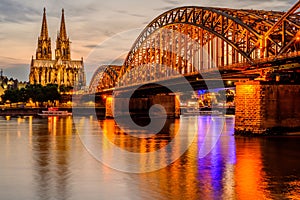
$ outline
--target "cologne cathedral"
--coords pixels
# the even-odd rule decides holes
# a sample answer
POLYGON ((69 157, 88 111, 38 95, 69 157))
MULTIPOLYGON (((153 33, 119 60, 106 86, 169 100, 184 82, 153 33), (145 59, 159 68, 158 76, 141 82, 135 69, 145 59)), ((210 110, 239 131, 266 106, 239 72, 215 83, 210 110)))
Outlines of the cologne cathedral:
POLYGON ((54 84, 67 86, 71 86, 77 88, 81 88, 86 85, 83 61, 83 57, 81 60, 72 60, 71 57, 70 42, 66 30, 66 26, 64 16, 64 9, 62 9, 62 14, 61 19, 60 30, 57 36, 55 54, 55 59, 52 59, 51 43, 51 39, 48 35, 48 32, 46 16, 46 9, 44 8, 41 31, 40 35, 38 38, 38 43, 36 53, 36 59, 32 56, 30 68, 30 73, 29 78, 30 84, 42 84, 40 85, 54 84))

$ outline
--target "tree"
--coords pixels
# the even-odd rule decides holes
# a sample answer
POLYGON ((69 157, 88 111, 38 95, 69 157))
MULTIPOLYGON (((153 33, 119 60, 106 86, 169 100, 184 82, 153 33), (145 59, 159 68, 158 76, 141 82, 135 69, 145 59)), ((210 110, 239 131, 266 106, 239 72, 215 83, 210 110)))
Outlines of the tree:
POLYGON ((234 100, 234 94, 231 90, 227 89, 226 92, 226 102, 233 102, 234 100))
POLYGON ((217 99, 219 102, 227 100, 226 101, 226 103, 231 102, 235 101, 234 100, 234 94, 231 90, 227 89, 225 90, 219 90, 218 92, 217 99))
POLYGON ((73 87, 71 86, 60 85, 59 87, 59 91, 62 93, 66 93, 72 91, 73 89, 73 87))
POLYGON ((21 88, 19 91, 19 102, 28 102, 29 98, 29 97, 25 88, 21 88))
POLYGON ((45 101, 51 101, 52 103, 56 100, 60 100, 61 96, 59 92, 58 91, 58 86, 55 84, 48 84, 48 85, 42 88, 42 92, 44 95, 45 101))
POLYGON ((20 98, 19 90, 7 89, 9 90, 6 90, 2 96, 2 98, 3 102, 10 101, 10 103, 15 103, 19 102, 20 98))
POLYGON ((6 90, 2 97, 3 102, 6 102, 8 99, 11 103, 24 102, 28 102, 30 98, 31 98, 33 102, 39 102, 41 103, 49 101, 53 103, 56 100, 60 100, 61 96, 59 92, 58 91, 58 86, 55 84, 50 84, 46 86, 38 85, 29 85, 25 87, 27 88, 22 88, 21 90, 17 89, 10 89, 6 90))

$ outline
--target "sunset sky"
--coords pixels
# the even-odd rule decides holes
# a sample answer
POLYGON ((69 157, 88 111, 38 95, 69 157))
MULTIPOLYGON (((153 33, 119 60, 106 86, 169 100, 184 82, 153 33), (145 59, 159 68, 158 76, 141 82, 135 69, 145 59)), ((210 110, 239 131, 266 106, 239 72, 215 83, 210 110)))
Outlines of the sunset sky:
POLYGON ((56 36, 60 25, 61 9, 65 8, 65 16, 67 28, 67 32, 71 42, 71 53, 72 59, 77 59, 84 58, 88 84, 96 67, 105 64, 109 64, 116 59, 118 64, 122 64, 122 59, 126 54, 142 29, 156 17, 166 11, 172 8, 189 5, 198 6, 220 7, 273 10, 284 11, 288 10, 297 0, 249 0, 245 1, 237 0, 186 0, 182 1, 164 0, 111 0, 107 1, 101 0, 50 0, 46 1, 28 0, 0 0, 0 69, 4 69, 4 75, 16 78, 23 81, 28 81, 30 60, 32 55, 35 55, 37 44, 37 39, 40 32, 42 19, 43 7, 46 7, 49 34, 51 38, 52 48, 52 54, 54 55, 56 36))

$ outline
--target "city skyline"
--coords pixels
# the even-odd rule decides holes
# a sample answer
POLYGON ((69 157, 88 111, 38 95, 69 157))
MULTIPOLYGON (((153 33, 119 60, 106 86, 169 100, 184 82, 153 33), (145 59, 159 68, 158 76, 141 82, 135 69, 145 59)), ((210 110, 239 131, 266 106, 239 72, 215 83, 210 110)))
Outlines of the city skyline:
MULTIPOLYGON (((28 81, 30 61, 32 55, 34 55, 37 47, 37 38, 40 33, 43 9, 46 6, 47 14, 48 28, 50 37, 54 42, 59 26, 61 9, 64 8, 65 12, 67 32, 70 38, 72 55, 73 59, 79 59, 83 56, 87 77, 87 85, 98 65, 110 64, 115 60, 114 64, 122 64, 122 60, 142 29, 156 17, 169 9, 182 6, 192 5, 197 6, 224 7, 246 9, 257 9, 285 11, 293 5, 296 1, 292 0, 280 1, 263 1, 253 0, 245 2, 241 2, 236 0, 211 2, 202 0, 192 0, 183 2, 166 0, 143 1, 133 0, 126 2, 115 0, 107 2, 92 0, 88 0, 84 2, 70 1, 43 1, 37 2, 32 0, 18 1, 13 2, 6 0, 0 2, 1 7, 0 22, 2 27, 0 34, 1 45, 0 50, 0 68, 4 70, 4 75, 11 76, 22 81, 28 81)), ((53 48, 56 43, 52 43, 53 48)))

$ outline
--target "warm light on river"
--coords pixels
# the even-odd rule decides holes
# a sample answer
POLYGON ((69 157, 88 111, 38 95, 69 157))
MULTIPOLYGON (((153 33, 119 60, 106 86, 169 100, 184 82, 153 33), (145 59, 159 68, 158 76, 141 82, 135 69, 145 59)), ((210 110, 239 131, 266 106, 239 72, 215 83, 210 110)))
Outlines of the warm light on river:
MULTIPOLYGON (((126 199, 130 200, 141 199, 262 199, 300 199, 300 136, 256 138, 233 137, 234 117, 226 117, 222 133, 216 144, 208 154, 203 157, 199 156, 201 144, 204 138, 203 132, 214 134, 214 127, 210 127, 211 118, 207 116, 190 117, 174 120, 169 120, 162 132, 151 138, 135 138, 121 130, 112 119, 99 121, 88 117, 80 119, 85 128, 78 133, 72 117, 62 118, 53 117, 45 118, 26 117, 22 118, 0 118, 0 199, 7 200, 17 200, 22 199, 39 200, 56 199, 67 200, 126 199), (99 126, 110 143, 129 152, 140 153, 148 153, 164 147, 175 137, 177 132, 183 124, 187 127, 196 127, 197 133, 187 151, 176 161, 164 168, 148 173, 131 173, 119 171, 101 163, 89 152, 79 134, 90 134, 81 132, 83 130, 94 130, 94 126, 99 126)), ((144 166, 167 161, 170 154, 162 151, 159 159, 150 160, 140 159, 138 165, 144 166)), ((181 141, 188 141, 190 132, 195 129, 187 128, 181 141)), ((105 157, 113 159, 117 156, 112 151, 105 157)), ((107 148, 104 143, 100 152, 105 154, 107 148)), ((180 151, 176 146, 172 148, 174 155, 180 151)), ((127 161, 130 166, 130 160, 123 159, 127 161)))

